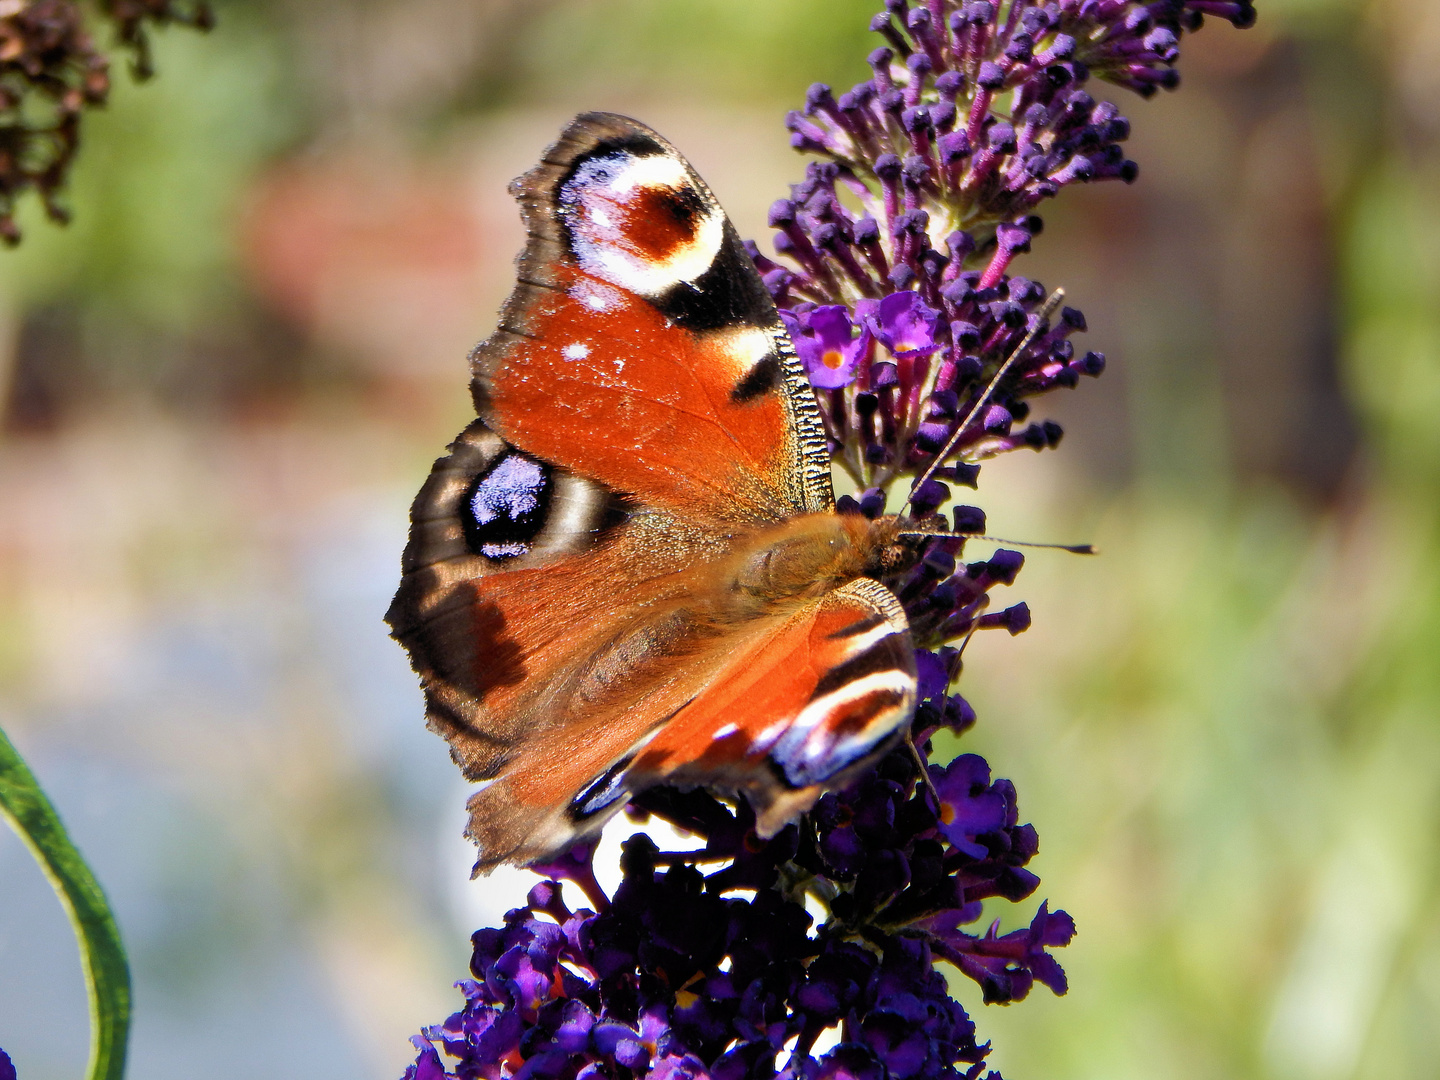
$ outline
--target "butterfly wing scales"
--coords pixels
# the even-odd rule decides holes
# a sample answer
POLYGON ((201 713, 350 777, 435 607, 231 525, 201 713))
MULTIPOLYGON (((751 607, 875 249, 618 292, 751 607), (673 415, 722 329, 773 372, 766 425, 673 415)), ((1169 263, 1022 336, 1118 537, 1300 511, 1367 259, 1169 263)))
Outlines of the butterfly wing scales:
POLYGON ((654 782, 718 783, 746 793, 757 812, 757 828, 769 836, 811 805, 825 787, 834 785, 887 746, 914 710, 916 670, 906 617, 894 595, 876 581, 861 578, 801 607, 763 640, 760 648, 736 652, 699 697, 669 720, 641 752, 629 772, 636 791, 654 782))

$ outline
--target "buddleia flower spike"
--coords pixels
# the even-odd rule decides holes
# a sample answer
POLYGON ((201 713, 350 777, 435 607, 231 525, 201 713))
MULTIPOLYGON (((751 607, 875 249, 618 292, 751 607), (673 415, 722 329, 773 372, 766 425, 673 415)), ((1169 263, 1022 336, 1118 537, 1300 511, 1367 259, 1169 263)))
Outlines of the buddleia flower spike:
POLYGON ((774 256, 748 245, 818 398, 834 464, 855 483, 836 509, 874 519, 891 509, 913 520, 917 558, 885 582, 903 605, 914 645, 919 700, 910 737, 846 787, 824 794, 806 816, 764 841, 749 805, 700 791, 655 787, 630 799, 630 820, 660 819, 701 840, 698 850, 663 851, 644 833, 624 842, 623 882, 608 896, 596 881, 590 844, 535 870, 545 876, 499 928, 478 930, 461 1008, 414 1039, 418 1054, 406 1080, 476 1077, 769 1080, 980 1078, 991 1049, 949 990, 944 967, 975 981, 987 1003, 1020 1001, 1037 982, 1062 995, 1068 982, 1052 951, 1072 941, 1074 920, 1042 901, 1018 930, 978 927, 987 900, 1025 901, 1036 892, 1037 831, 1021 819, 1015 788, 974 753, 932 765, 936 734, 962 735, 977 719, 967 700, 951 692, 969 638, 984 628, 1019 633, 1031 624, 1024 602, 994 610, 992 591, 1014 583, 1024 556, 1006 546, 966 562, 964 546, 987 528, 983 511, 963 504, 938 517, 956 487, 974 487, 983 461, 1016 448, 1052 449, 1062 436, 1056 423, 1031 419, 1031 400, 1104 371, 1105 356, 1075 347, 1085 316, 1013 268, 1041 232, 1040 205, 1074 183, 1135 180, 1139 169, 1123 153, 1130 122, 1086 89, 1101 81, 1145 95, 1175 87, 1179 43, 1211 14, 1243 27, 1255 20, 1250 0, 1008 0, 890 0, 870 24, 882 43, 870 56, 871 77, 841 93, 817 83, 787 120, 794 147, 811 158, 804 178, 770 208, 774 256))

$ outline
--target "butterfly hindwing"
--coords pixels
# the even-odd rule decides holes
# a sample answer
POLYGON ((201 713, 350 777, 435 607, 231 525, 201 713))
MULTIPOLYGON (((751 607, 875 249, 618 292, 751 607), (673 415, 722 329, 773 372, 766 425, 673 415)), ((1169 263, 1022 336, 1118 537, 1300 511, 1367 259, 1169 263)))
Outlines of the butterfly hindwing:
POLYGON ((639 753, 629 773, 635 791, 657 782, 718 783, 746 793, 756 811, 760 833, 770 835, 811 805, 825 787, 832 786, 884 749, 912 714, 915 704, 915 660, 904 612, 894 595, 880 583, 863 577, 803 606, 779 624, 752 654, 736 649, 704 694, 674 716, 639 753))
POLYGON ((861 579, 819 598, 754 621, 724 636, 702 629, 685 638, 684 648, 667 655, 663 646, 648 659, 665 677, 645 679, 645 720, 623 706, 553 738, 526 742, 506 775, 471 798, 469 835, 481 846, 481 868, 503 861, 528 861, 547 855, 563 842, 597 828, 633 794, 657 783, 700 784, 744 793, 756 810, 759 831, 770 836, 811 805, 825 788, 843 780, 888 746, 914 708, 915 668, 905 617, 893 594, 873 580, 861 579))
MULTIPOLYGON (((400 587, 386 616, 395 637, 407 648, 426 692, 428 724, 451 743, 452 753, 470 779, 488 779, 507 766, 521 745, 574 722, 588 707, 577 698, 586 674, 632 623, 653 619, 669 597, 692 590, 694 566, 717 545, 681 528, 666 512, 644 509, 595 482, 523 453, 475 420, 452 444, 450 454, 437 461, 414 503, 400 587)), ((623 676, 612 661, 612 680, 623 676)))

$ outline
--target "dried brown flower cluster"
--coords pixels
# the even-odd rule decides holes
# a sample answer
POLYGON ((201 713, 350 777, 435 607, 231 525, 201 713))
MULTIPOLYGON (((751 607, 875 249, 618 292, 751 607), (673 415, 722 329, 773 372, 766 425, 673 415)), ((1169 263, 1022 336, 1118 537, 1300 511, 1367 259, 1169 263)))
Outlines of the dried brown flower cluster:
MULTIPOLYGON (((83 11, 74 0, 0 0, 0 239, 13 247, 21 237, 13 216, 17 199, 28 189, 36 191, 50 219, 62 223, 69 217, 58 201, 79 146, 80 120, 83 109, 105 103, 110 86, 108 57, 96 47, 83 11)), ((180 5, 168 0, 107 0, 100 5, 100 18, 113 24, 121 46, 132 53, 135 77, 144 79, 152 73, 147 26, 180 23, 208 30, 213 18, 206 3, 180 5)))
POLYGON ((214 16, 209 4, 201 0, 191 3, 177 3, 172 0, 101 0, 100 7, 105 16, 114 22, 119 41, 133 53, 134 75, 142 80, 154 74, 146 24, 161 26, 173 23, 208 31, 214 24, 214 16))

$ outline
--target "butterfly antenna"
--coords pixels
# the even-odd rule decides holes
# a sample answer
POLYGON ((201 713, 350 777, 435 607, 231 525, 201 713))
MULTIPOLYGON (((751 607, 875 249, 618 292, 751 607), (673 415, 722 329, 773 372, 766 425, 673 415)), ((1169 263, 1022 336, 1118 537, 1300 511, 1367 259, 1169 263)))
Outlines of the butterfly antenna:
POLYGON ((912 756, 917 766, 920 778, 926 788, 934 798, 937 808, 942 804, 936 787, 928 772, 928 765, 914 742, 913 728, 907 728, 904 735, 904 741, 912 756))
POLYGON ((978 627, 978 620, 971 623, 971 625, 956 652, 955 656, 951 662, 956 673, 955 677, 958 678, 959 670, 959 666, 962 660, 966 648, 975 634, 978 627))
POLYGON ((1100 552, 1091 544, 1067 544, 1021 541, 978 534, 917 531, 901 531, 895 535, 902 537, 961 539, 1009 545, 1019 547, 1054 549, 1082 555, 1094 555, 1100 552))
MULTIPOLYGON (((913 736, 913 727, 905 729, 904 741, 918 767, 921 780, 934 798, 937 808, 942 804, 938 791, 928 772, 928 766, 915 743, 913 736)), ((978 621, 971 624, 956 652, 952 664, 958 663, 963 657, 964 652, 978 628, 978 621)))
POLYGON ((987 406, 999 383, 1021 355, 1033 342, 1065 297, 1064 288, 1057 288, 1047 298, 1038 313, 1038 318, 1019 343, 1010 353, 994 375, 979 398, 966 415, 944 447, 935 457, 911 489, 907 504, 911 503, 920 489, 932 476, 954 449, 963 434, 983 409, 987 406))

